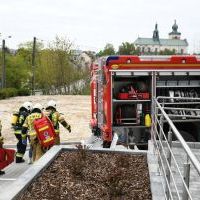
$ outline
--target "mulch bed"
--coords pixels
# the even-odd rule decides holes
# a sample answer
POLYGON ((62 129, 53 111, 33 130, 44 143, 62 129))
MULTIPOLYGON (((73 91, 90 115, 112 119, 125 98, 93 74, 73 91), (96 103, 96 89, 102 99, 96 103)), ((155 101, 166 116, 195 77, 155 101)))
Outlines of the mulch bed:
POLYGON ((99 200, 101 199, 106 200, 148 200, 152 199, 150 188, 150 184, 149 175, 146 157, 145 155, 138 155, 114 153, 97 153, 80 149, 77 151, 62 152, 46 170, 36 179, 18 199, 19 200, 35 199, 40 200, 54 200, 65 199, 72 200, 70 199, 99 200))

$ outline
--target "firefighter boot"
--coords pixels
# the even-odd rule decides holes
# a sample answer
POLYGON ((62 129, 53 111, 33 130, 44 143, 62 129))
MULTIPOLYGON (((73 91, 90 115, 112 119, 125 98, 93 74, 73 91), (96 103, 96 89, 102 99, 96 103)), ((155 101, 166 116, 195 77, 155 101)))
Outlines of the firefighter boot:
POLYGON ((22 163, 26 161, 24 160, 23 157, 16 156, 16 163, 22 163))
POLYGON ((0 175, 4 175, 5 173, 5 172, 0 170, 0 175))

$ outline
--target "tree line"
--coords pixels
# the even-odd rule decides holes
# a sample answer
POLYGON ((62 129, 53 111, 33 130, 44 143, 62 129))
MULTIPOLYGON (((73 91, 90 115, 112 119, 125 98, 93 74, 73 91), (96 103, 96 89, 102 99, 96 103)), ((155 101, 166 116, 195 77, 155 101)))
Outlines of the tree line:
MULTIPOLYGON (((113 44, 109 43, 106 44, 103 50, 100 50, 97 54, 97 56, 102 57, 100 56, 115 55, 141 55, 140 49, 134 47, 136 46, 132 43, 127 42, 123 42, 118 48, 118 50, 116 51, 113 44)), ((167 49, 162 50, 158 52, 145 52, 141 54, 145 55, 172 55, 176 54, 175 51, 176 50, 172 50, 165 48, 167 49)))
MULTIPOLYGON (((9 96, 7 93, 12 93, 12 95, 21 95, 30 93, 33 88, 33 75, 34 77, 34 89, 42 91, 43 94, 89 94, 90 76, 90 69, 89 65, 86 66, 80 65, 80 60, 76 60, 74 50, 75 48, 73 43, 69 40, 65 38, 60 37, 56 37, 52 42, 51 40, 45 48, 42 42, 37 41, 36 45, 35 58, 35 65, 33 70, 32 64, 33 54, 33 42, 31 41, 20 44, 17 50, 13 53, 10 49, 6 48, 6 88, 14 88, 18 90, 17 92, 10 89, 6 91, 6 94, 1 94, 2 90, 0 92, 0 96, 4 95, 9 96)), ((100 51, 96 54, 89 52, 87 52, 93 62, 96 57, 111 55, 140 55, 139 49, 136 49, 133 43, 123 42, 118 48, 116 52, 113 45, 109 43, 105 45, 104 49, 100 51)), ((167 49, 163 51, 157 53, 163 55, 171 55, 176 53, 167 49)), ((2 62, 2 56, 0 59, 2 62)))
POLYGON ((79 61, 74 58, 74 46, 72 42, 66 38, 56 37, 54 41, 49 42, 45 49, 42 42, 37 42, 35 50, 35 64, 34 68, 32 67, 33 51, 33 41, 20 44, 18 49, 13 52, 10 49, 6 48, 6 58, 5 62, 6 68, 6 88, 11 88, 28 90, 30 92, 33 88, 33 75, 34 77, 34 89, 39 90, 44 94, 82 94, 89 93, 89 82, 90 77, 89 66, 80 66, 79 61))

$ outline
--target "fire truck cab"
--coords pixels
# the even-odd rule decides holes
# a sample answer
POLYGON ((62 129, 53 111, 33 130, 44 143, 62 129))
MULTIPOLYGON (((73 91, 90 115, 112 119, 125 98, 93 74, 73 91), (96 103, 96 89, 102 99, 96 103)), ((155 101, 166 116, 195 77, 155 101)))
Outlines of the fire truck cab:
MULTIPOLYGON (((140 149, 146 149, 147 145, 152 133, 151 129, 151 125, 155 108, 153 101, 156 98, 163 102, 167 113, 173 121, 175 125, 186 141, 200 141, 200 105, 195 102, 195 98, 200 98, 200 59, 196 56, 185 56, 112 56, 99 58, 97 62, 91 66, 91 97, 92 115, 90 125, 94 134, 103 138, 103 146, 109 148, 115 132, 118 136, 118 142, 129 146, 136 145, 140 149), (168 97, 164 101, 162 97, 168 97)), ((164 129, 168 129, 164 122, 164 129)))

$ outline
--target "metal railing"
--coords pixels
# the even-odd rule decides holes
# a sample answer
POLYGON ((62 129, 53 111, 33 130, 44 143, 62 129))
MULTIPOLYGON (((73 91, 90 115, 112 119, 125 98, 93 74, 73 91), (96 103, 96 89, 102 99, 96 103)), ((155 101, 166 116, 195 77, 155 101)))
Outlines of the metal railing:
MULTIPOLYGON (((154 145, 154 149, 158 155, 159 169, 164 178, 164 182, 165 198, 168 199, 183 199, 181 200, 193 199, 191 191, 189 186, 190 184, 190 165, 192 165, 195 170, 198 177, 200 178, 200 163, 196 157, 175 126, 173 122, 168 115, 165 110, 164 104, 166 99, 173 99, 170 97, 159 97, 153 100, 153 104, 155 109, 153 110, 152 121, 152 138, 154 145), (181 146, 185 153, 187 157, 186 161, 182 160, 182 166, 177 162, 177 158, 173 151, 172 145, 173 145, 172 139, 174 135, 179 142, 180 142, 181 146), (167 133, 164 127, 164 123, 167 123, 167 133), (181 181, 182 188, 180 188, 180 183, 181 181)), ((200 104, 200 98, 195 98, 194 100, 200 104)), ((192 98, 185 98, 186 101, 192 100, 192 98)), ((183 110, 185 108, 180 108, 183 110)), ((182 115, 178 117, 183 117, 182 115)))

